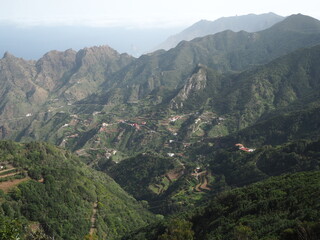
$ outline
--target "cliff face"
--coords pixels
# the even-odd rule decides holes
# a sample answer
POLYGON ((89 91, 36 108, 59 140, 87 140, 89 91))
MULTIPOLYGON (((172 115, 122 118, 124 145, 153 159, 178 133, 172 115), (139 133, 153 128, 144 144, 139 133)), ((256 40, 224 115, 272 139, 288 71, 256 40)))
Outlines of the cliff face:
MULTIPOLYGON (((98 47, 86 48, 77 52, 71 49, 63 52, 57 51, 50 51, 37 61, 28 61, 14 56, 7 52, 0 61, 0 127, 9 120, 16 120, 30 117, 41 109, 45 112, 49 111, 50 107, 58 107, 84 98, 97 91, 99 87, 102 83, 107 81, 111 74, 132 62, 134 58, 126 54, 120 54, 106 45, 98 47), (52 101, 55 103, 53 106, 52 101)), ((16 123, 8 122, 6 127, 2 129, 1 134, 3 138, 11 129, 18 127, 11 125, 16 123)))
POLYGON ((38 60, 35 66, 36 67, 37 75, 35 81, 39 86, 43 87, 49 91, 51 91, 55 88, 62 85, 63 83, 61 80, 66 73, 71 71, 75 68, 76 52, 72 50, 68 50, 64 52, 54 51, 49 52, 43 56, 40 60, 38 60))
POLYGON ((107 46, 102 46, 98 47, 87 48, 83 49, 78 52, 75 57, 75 68, 72 73, 65 77, 69 77, 68 81, 58 92, 67 99, 73 101, 77 101, 82 99, 97 91, 97 90, 102 83, 107 82, 112 74, 132 62, 134 58, 126 54, 120 54, 113 49, 107 46))
POLYGON ((170 104, 170 108, 174 109, 178 109, 183 107, 184 102, 193 94, 197 94, 197 93, 205 88, 207 84, 207 74, 206 69, 200 66, 198 66, 198 68, 191 76, 187 81, 186 83, 176 96, 176 97, 171 100, 170 104))
POLYGON ((2 118, 9 119, 15 116, 19 116, 24 115, 32 109, 32 105, 40 104, 44 102, 48 95, 47 91, 41 87, 36 84, 33 80, 37 74, 34 61, 26 61, 22 59, 15 57, 7 52, 0 61, 0 96, 1 100, 0 107, 0 115, 2 118))

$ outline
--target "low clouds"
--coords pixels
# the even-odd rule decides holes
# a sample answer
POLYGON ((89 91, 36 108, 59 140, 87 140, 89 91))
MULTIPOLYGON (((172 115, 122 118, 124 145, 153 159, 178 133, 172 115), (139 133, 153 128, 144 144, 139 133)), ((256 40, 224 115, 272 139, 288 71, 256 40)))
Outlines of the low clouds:
POLYGON ((300 12, 304 14, 319 18, 319 13, 315 12, 320 7, 317 0, 306 0, 303 2, 294 2, 286 0, 272 0, 265 2, 246 0, 241 1, 235 0, 216 1, 208 0, 189 1, 179 0, 164 0, 160 1, 140 0, 119 0, 115 1, 107 0, 55 0, 1 0, 0 21, 8 21, 25 26, 44 25, 64 25, 69 26, 76 25, 102 27, 128 27, 149 28, 186 26, 202 19, 213 20, 223 16, 231 16, 252 13, 260 14, 270 12, 285 16, 300 12))

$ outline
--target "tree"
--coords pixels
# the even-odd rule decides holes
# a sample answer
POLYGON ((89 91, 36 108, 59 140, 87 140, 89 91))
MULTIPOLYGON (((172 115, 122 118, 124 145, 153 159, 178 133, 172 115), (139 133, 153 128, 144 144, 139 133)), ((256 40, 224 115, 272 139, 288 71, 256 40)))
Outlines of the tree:
POLYGON ((253 236, 253 232, 251 228, 247 226, 245 226, 241 224, 240 225, 235 227, 235 232, 234 230, 235 238, 235 239, 240 240, 245 240, 254 239, 252 238, 253 236))
POLYGON ((188 221, 180 219, 174 219, 170 221, 166 230, 166 232, 158 237, 158 240, 193 240, 194 238, 194 233, 192 229, 192 223, 188 221))
POLYGON ((13 220, 8 218, 4 216, 0 216, 0 240, 16 240, 20 239, 20 235, 22 230, 22 225, 17 220, 13 220))

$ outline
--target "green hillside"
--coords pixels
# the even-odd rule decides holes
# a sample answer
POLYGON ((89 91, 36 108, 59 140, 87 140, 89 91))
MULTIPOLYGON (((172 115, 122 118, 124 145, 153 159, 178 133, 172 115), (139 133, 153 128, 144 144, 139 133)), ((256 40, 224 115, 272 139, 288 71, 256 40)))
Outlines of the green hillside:
POLYGON ((28 61, 14 57, 7 52, 0 62, 0 138, 21 142, 0 141, 0 234, 19 234, 22 239, 34 239, 36 235, 45 239, 120 239, 125 236, 131 239, 295 239, 304 232, 317 239, 319 219, 318 191, 320 156, 320 69, 320 21, 300 14, 290 16, 266 30, 253 33, 226 31, 182 43, 168 51, 159 51, 135 58, 119 53, 106 46, 87 48, 78 51, 68 50, 64 52, 51 51, 37 61, 28 61))
POLYGON ((319 21, 310 17, 302 15, 293 15, 265 30, 254 33, 250 33, 243 31, 237 32, 233 32, 229 30, 204 37, 195 39, 189 42, 183 41, 176 47, 167 51, 160 51, 142 56, 138 59, 113 75, 112 81, 102 85, 103 89, 96 95, 92 96, 84 101, 88 103, 115 104, 125 102, 135 102, 145 97, 150 94, 159 92, 161 88, 166 89, 165 95, 161 95, 163 101, 166 99, 167 94, 182 86, 198 64, 202 64, 208 67, 223 73, 228 72, 236 72, 251 68, 258 65, 265 64, 279 57, 287 54, 301 48, 314 46, 320 43, 319 21), (301 24, 294 24, 297 22, 301 24))
POLYGON ((172 139, 187 143, 194 142, 204 137, 208 139, 234 134, 243 135, 237 141, 249 141, 243 137, 250 133, 254 146, 273 143, 280 144, 290 139, 298 139, 304 136, 317 136, 317 109, 319 105, 319 73, 318 64, 319 46, 300 50, 275 60, 268 64, 237 74, 222 74, 203 65, 198 65, 191 74, 184 86, 169 96, 165 102, 158 104, 152 103, 153 99, 159 97, 157 93, 135 103, 114 105, 109 107, 97 104, 85 104, 77 103, 71 106, 65 106, 62 112, 43 114, 39 114, 36 119, 16 137, 17 141, 34 139, 50 141, 73 150, 93 148, 100 149, 108 148, 131 154, 135 152, 148 150, 149 147, 163 152, 165 143, 172 139), (261 133, 254 130, 260 126, 275 125, 276 120, 280 124, 286 124, 280 130, 275 126, 270 128, 260 127, 261 133), (180 119, 174 122, 169 120, 176 115, 180 115, 180 119), (296 115, 307 120, 297 122, 296 115), (139 130, 131 124, 140 124, 139 130), (239 132, 235 132, 246 128, 250 129, 239 132), (171 135, 177 132, 177 138, 171 135), (282 140, 281 134, 287 138, 282 140), (147 125, 140 125, 143 121, 147 125), (308 116, 308 121, 304 116, 308 116))
POLYGON ((152 220, 152 215, 139 203, 125 192, 107 175, 93 170, 84 165, 81 161, 69 152, 45 143, 37 143, 33 142, 24 144, 15 143, 3 140, 0 144, 0 162, 3 167, 17 169, 18 174, 9 177, 1 176, 1 208, 2 216, 13 218, 25 227, 21 235, 31 234, 35 231, 43 231, 49 236, 59 239, 82 239, 91 233, 96 235, 100 238, 116 239, 127 232, 146 224, 152 220))
POLYGON ((37 61, 27 61, 7 53, 0 60, 0 123, 2 130, 0 134, 1 138, 12 138, 16 137, 15 133, 22 128, 27 126, 33 121, 37 121, 40 117, 35 115, 40 114, 41 118, 50 116, 52 113, 63 112, 65 106, 71 106, 74 102, 82 99, 95 92, 103 82, 108 81, 111 74, 117 71, 133 61, 134 58, 126 54, 120 54, 106 45, 98 47, 86 48, 76 52, 70 49, 63 52, 55 51, 50 51, 37 61))
POLYGON ((202 20, 185 29, 181 32, 175 35, 171 36, 164 42, 157 46, 157 49, 163 49, 168 50, 176 46, 180 42, 184 40, 189 41, 195 38, 213 34, 227 30, 231 30, 235 32, 241 31, 254 32, 260 31, 266 29, 279 22, 285 18, 280 16, 270 12, 271 13, 259 14, 260 15, 252 14, 238 16, 226 17, 220 18, 214 21, 202 20))
POLYGON ((319 171, 289 174, 271 178, 256 184, 224 192, 211 199, 207 206, 193 210, 192 209, 187 213, 174 217, 169 220, 142 230, 123 239, 164 239, 243 239, 279 239, 283 240, 288 239, 296 240, 301 239, 319 239, 320 235, 320 206, 317 197, 320 193, 319 191, 320 175, 319 171))
POLYGON ((108 171, 115 180, 118 183, 128 192, 138 199, 148 199, 152 198, 152 194, 161 194, 161 192, 165 191, 169 184, 170 180, 165 175, 168 171, 177 168, 179 164, 177 160, 152 153, 144 153, 136 156, 132 158, 126 159, 122 161, 118 164, 110 168, 108 171), (155 191, 154 188, 160 189, 155 191))
MULTIPOLYGON (((266 65, 260 65, 300 48, 320 44, 319 21, 303 15, 293 15, 264 31, 253 33, 227 31, 188 42, 183 42, 169 51, 160 51, 135 59, 119 54, 107 47, 85 49, 78 52, 50 52, 37 62, 37 77, 31 82, 51 93, 41 106, 30 104, 37 109, 25 115, 13 118, 0 120, 0 136, 18 141, 40 140, 49 141, 57 145, 64 146, 73 151, 85 149, 100 149, 116 150, 126 155, 148 150, 150 143, 156 151, 162 151, 165 143, 171 139, 171 134, 175 132, 179 137, 177 141, 191 143, 202 137, 213 137, 224 136, 249 126, 276 114, 279 110, 302 101, 318 91, 318 47, 298 51, 276 60, 266 65), (170 122, 167 126, 165 122, 177 113, 183 116, 190 116, 176 123, 170 122), (204 117, 205 121, 194 124, 199 113, 211 112, 211 118, 204 117), (127 125, 142 122, 148 122, 140 131, 135 131, 127 125), (109 125, 104 131, 100 128, 104 122, 109 125), (240 73, 243 69, 252 69, 240 73), (63 73, 57 75, 56 70, 63 73), (99 89, 95 94, 89 94, 99 89)), ((9 106, 15 111, 20 110, 12 99, 4 102, 4 110, 9 106)), ((7 61, 8 56, 1 61, 7 61)), ((316 96, 310 101, 316 101, 316 96)), ((22 96, 21 101, 26 102, 22 96)))

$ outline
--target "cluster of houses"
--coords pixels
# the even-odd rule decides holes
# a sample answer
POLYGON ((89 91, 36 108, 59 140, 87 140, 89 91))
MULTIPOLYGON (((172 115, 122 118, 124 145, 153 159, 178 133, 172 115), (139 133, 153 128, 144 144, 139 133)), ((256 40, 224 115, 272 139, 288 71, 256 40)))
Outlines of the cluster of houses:
POLYGON ((239 149, 240 150, 247 152, 251 152, 255 151, 255 149, 249 148, 244 147, 244 145, 239 143, 234 145, 237 146, 239 149))
POLYGON ((180 116, 176 116, 169 118, 170 123, 171 122, 174 122, 180 119, 182 117, 180 116))

